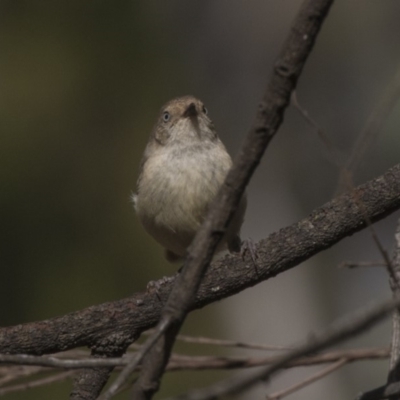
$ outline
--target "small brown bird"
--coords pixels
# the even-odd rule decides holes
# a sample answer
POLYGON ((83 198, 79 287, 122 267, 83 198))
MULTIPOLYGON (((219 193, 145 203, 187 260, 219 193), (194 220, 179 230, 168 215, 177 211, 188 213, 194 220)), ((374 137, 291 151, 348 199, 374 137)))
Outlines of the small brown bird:
MULTIPOLYGON (((201 101, 191 96, 185 96, 170 101, 162 108, 155 126, 151 134, 141 163, 140 174, 137 184, 137 193, 132 197, 137 214, 146 231, 166 249, 166 258, 172 262, 183 258, 187 249, 203 221, 211 202, 215 197, 232 165, 232 161, 224 145, 218 137, 206 108, 201 101)), ((239 235, 246 207, 246 200, 244 196, 217 250, 223 250, 227 246, 230 251, 240 252, 241 241, 239 235)))

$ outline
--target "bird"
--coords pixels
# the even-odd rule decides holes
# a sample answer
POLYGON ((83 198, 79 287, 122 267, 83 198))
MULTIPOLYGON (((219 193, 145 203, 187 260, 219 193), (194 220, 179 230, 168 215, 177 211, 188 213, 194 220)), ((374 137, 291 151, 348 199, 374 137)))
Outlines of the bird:
MULTIPOLYGON (((165 250, 165 257, 169 262, 180 261, 185 257, 186 251, 203 221, 211 204, 224 181, 233 161, 218 136, 207 110, 202 101, 192 96, 183 96, 169 101, 161 108, 155 125, 151 133, 141 162, 136 192, 132 198, 137 215, 144 228, 165 250)), ((227 229, 216 251, 228 250, 237 253, 241 250, 240 230, 243 222, 247 203, 245 194, 241 200, 227 229)))

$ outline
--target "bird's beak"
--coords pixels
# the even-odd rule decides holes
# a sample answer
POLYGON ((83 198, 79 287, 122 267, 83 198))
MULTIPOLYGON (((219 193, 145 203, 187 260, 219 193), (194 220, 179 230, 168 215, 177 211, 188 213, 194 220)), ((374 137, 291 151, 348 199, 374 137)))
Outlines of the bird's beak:
POLYGON ((196 107, 194 103, 191 103, 184 112, 183 116, 186 117, 197 117, 198 113, 197 112, 196 107))

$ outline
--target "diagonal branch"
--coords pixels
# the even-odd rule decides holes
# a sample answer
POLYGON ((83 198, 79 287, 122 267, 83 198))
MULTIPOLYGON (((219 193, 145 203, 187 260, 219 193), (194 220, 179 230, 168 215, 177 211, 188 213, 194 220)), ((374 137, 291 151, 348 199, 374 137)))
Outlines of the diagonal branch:
MULTIPOLYGON (((252 266, 251 258, 247 256, 243 259, 229 254, 211 265, 199 289, 193 309, 201 308, 211 303, 233 295, 292 268, 322 251, 327 249, 346 237, 365 229, 364 212, 374 224, 400 208, 400 165, 396 165, 380 176, 354 189, 359 193, 364 209, 360 210, 352 194, 344 194, 316 209, 306 218, 270 235, 256 244, 257 254, 257 271, 252 266)), ((142 332, 154 326, 160 318, 161 310, 171 289, 175 277, 161 279, 157 282, 158 290, 151 288, 145 292, 139 292, 128 298, 94 306, 59 317, 42 321, 0 328, 0 352, 11 354, 48 354, 84 346, 103 351, 132 343, 139 337, 142 332)))
MULTIPOLYGON (((307 59, 313 48, 317 35, 334 0, 307 0, 302 5, 276 63, 257 113, 255 121, 247 136, 240 152, 224 184, 213 203, 203 224, 190 247, 182 272, 177 278, 162 314, 160 324, 170 321, 167 329, 143 361, 143 368, 133 390, 133 399, 150 399, 158 389, 176 337, 185 318, 194 303, 197 291, 217 245, 224 233, 240 201, 242 195, 267 146, 276 133, 283 120, 284 112, 290 102, 290 98, 307 59)), ((133 370, 135 364, 132 362, 110 388, 105 392, 104 399, 109 399, 127 380, 129 369, 133 370)))
POLYGON ((267 400, 279 400, 299 390, 312 383, 317 381, 347 364, 348 360, 345 358, 343 358, 323 369, 312 375, 302 381, 295 384, 287 388, 277 392, 267 395, 267 400))
POLYGON ((376 140, 394 108, 398 102, 400 95, 400 66, 398 66, 395 74, 385 88, 379 98, 367 120, 364 128, 358 136, 354 144, 352 152, 346 164, 341 172, 338 182, 338 186, 337 191, 343 191, 343 189, 347 187, 347 176, 354 174, 366 152, 376 140))

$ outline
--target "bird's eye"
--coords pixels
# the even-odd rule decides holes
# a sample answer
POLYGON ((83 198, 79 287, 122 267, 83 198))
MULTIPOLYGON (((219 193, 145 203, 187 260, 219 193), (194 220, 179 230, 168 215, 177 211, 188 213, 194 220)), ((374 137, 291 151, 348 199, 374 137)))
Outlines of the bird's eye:
POLYGON ((166 110, 163 114, 163 120, 164 122, 168 122, 169 121, 171 116, 169 112, 167 111, 166 110))
POLYGON ((208 110, 204 105, 202 108, 203 113, 206 115, 208 115, 208 110))

